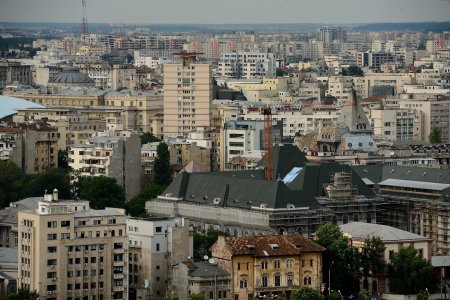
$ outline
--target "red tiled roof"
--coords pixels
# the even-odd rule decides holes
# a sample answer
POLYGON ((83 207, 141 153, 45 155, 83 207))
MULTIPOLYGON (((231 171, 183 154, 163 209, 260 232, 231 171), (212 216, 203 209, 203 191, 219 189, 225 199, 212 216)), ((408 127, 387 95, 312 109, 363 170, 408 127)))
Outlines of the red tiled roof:
POLYGON ((237 237, 225 237, 225 243, 230 248, 232 255, 242 255, 265 256, 280 256, 298 254, 308 252, 324 251, 325 248, 305 238, 299 234, 292 234, 290 235, 275 235, 259 236, 237 237))

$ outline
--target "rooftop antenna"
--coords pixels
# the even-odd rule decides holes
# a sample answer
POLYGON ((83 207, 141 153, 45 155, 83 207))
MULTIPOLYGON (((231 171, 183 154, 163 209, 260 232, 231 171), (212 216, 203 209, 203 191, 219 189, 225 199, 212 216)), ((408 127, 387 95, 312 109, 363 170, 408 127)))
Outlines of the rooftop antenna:
POLYGON ((82 13, 83 15, 81 23, 81 34, 83 35, 88 33, 88 26, 86 14, 86 0, 82 0, 82 13))

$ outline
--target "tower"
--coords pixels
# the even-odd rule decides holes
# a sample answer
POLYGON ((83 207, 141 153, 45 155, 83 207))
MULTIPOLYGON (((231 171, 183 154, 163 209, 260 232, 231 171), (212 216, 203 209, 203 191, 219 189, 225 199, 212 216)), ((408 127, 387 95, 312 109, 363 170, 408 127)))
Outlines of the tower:
POLYGON ((263 112, 264 118, 264 147, 265 151, 264 172, 264 179, 269 181, 273 179, 273 175, 272 154, 272 115, 270 107, 268 108, 264 108, 262 114, 263 112))
POLYGON ((88 26, 86 14, 86 0, 82 0, 82 13, 83 15, 81 23, 81 34, 87 34, 88 32, 88 26))

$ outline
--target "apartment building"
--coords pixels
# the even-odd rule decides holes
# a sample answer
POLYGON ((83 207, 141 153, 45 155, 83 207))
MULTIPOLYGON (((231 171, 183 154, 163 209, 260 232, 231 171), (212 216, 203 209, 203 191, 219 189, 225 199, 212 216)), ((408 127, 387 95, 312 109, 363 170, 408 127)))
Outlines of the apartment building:
POLYGON ((0 88, 4 88, 8 84, 16 82, 23 84, 27 84, 29 85, 33 83, 33 77, 30 65, 23 65, 17 62, 11 62, 4 60, 0 60, 0 88))
POLYGON ((127 234, 129 242, 129 274, 130 294, 136 297, 133 299, 164 299, 167 289, 172 286, 172 267, 186 260, 193 255, 193 240, 189 228, 189 220, 181 218, 133 218, 129 217, 126 222, 127 224, 127 234))
POLYGON ((224 77, 241 78, 245 78, 249 79, 257 77, 270 76, 275 76, 276 66, 275 54, 266 52, 262 53, 258 52, 231 52, 229 53, 222 53, 218 65, 218 75, 224 77))
POLYGON ((164 137, 186 135, 200 127, 209 128, 211 125, 212 77, 212 66, 209 64, 201 64, 196 62, 197 58, 197 53, 179 53, 182 63, 176 64, 164 64, 164 137))
POLYGON ((126 199, 130 199, 140 192, 140 171, 141 166, 140 139, 137 134, 132 134, 128 137, 120 136, 99 136, 90 138, 82 144, 74 145, 69 148, 69 166, 75 170, 78 170, 82 176, 105 176, 115 178, 118 184, 124 188, 126 199))
POLYGON ((58 195, 56 188, 52 194, 47 194, 39 201, 37 209, 18 212, 19 255, 18 264, 18 287, 37 291, 42 299, 128 299, 127 267, 128 263, 125 213, 124 209, 108 208, 101 210, 90 209, 88 201, 76 200, 59 200, 58 195))
POLYGON ((420 123, 420 113, 412 109, 388 108, 384 109, 371 109, 368 116, 373 129, 373 133, 376 137, 391 141, 406 141, 419 140, 422 135, 420 123))
POLYGON ((352 97, 353 80, 351 77, 341 76, 338 76, 334 77, 329 77, 328 80, 328 88, 326 91, 326 96, 332 96, 334 97, 342 104, 348 100, 353 98, 352 97))
POLYGON ((275 297, 282 296, 289 299, 292 292, 300 287, 305 286, 320 290, 322 283, 322 252, 326 249, 297 234, 289 235, 269 235, 242 237, 229 237, 219 236, 218 240, 211 248, 213 259, 217 261, 219 266, 231 274, 231 299, 240 300, 254 299, 260 297, 271 299, 275 297))

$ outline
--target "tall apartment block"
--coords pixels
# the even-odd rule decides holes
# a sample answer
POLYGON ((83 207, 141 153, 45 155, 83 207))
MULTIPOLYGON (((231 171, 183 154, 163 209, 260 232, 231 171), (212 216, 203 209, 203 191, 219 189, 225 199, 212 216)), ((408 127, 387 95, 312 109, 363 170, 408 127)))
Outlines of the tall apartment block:
POLYGON ((181 59, 181 63, 175 64, 164 64, 164 137, 185 135, 201 127, 205 128, 210 127, 210 122, 212 94, 212 66, 209 64, 196 63, 198 53, 192 53, 184 52, 178 54, 181 59))
POLYGON ((128 245, 126 234, 125 210, 107 207, 103 210, 96 210, 90 209, 88 201, 58 200, 58 192, 55 188, 52 194, 45 194, 35 210, 19 211, 18 216, 18 232, 19 236, 18 255, 18 287, 22 287, 37 291, 40 295, 39 299, 93 299, 97 300, 120 299, 128 299, 127 277, 128 245))

